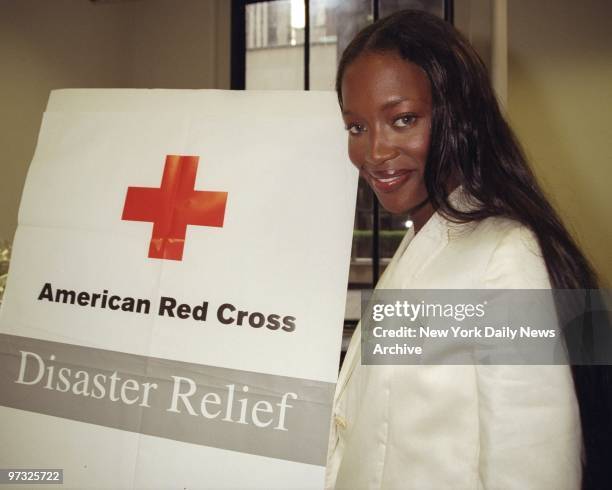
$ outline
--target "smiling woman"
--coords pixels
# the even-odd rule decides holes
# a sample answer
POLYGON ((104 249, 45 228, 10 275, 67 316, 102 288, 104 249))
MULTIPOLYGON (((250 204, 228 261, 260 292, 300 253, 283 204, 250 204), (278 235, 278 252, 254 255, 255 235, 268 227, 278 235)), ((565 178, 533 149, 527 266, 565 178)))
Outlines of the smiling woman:
MULTIPOLYGON (((402 11, 381 20, 361 31, 344 51, 338 67, 336 89, 348 135, 349 156, 385 208, 392 213, 410 213, 415 227, 408 231, 376 289, 597 289, 597 277, 541 190, 510 127, 501 114, 484 66, 472 47, 451 25, 421 11, 402 11)), ((611 468, 605 459, 612 447, 610 370, 608 366, 528 365, 401 366, 361 364, 361 326, 358 326, 349 346, 336 389, 327 468, 327 488, 548 489, 605 488, 612 479, 611 468)))
POLYGON ((430 84, 424 71, 415 64, 406 62, 394 53, 372 53, 361 56, 348 66, 342 81, 343 105, 343 115, 349 134, 349 157, 374 191, 384 208, 393 213, 410 212, 417 232, 433 213, 433 208, 427 201, 427 192, 424 182, 424 175, 430 141, 432 109, 430 84))

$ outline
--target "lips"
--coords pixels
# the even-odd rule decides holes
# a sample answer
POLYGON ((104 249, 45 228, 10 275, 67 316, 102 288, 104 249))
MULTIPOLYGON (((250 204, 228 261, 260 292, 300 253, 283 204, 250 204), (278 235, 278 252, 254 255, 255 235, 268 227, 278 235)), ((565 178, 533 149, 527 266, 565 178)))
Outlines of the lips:
POLYGON ((377 190, 384 192, 392 192, 409 179, 414 170, 404 169, 386 169, 388 170, 366 171, 365 172, 372 186, 377 190))

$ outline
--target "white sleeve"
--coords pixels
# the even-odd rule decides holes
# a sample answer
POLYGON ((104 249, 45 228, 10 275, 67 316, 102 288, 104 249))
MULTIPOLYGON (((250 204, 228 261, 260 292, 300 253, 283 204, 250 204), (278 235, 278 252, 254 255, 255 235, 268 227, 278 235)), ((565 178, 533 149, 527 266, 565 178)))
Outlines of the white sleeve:
MULTIPOLYGON (((479 461, 479 487, 483 489, 579 489, 581 477, 581 433, 578 407, 570 369, 568 365, 508 365, 490 366, 478 365, 476 369, 477 382, 480 450, 479 461)), ((485 283, 488 288, 503 289, 529 289, 550 288, 547 271, 533 232, 517 224, 504 235, 495 249, 485 273, 485 283)))

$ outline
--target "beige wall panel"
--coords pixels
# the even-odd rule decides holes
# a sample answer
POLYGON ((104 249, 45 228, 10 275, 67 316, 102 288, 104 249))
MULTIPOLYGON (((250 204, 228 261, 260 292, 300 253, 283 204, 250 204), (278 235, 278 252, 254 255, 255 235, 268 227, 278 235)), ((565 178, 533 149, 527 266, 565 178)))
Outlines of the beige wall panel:
POLYGON ((513 0, 508 2, 509 88, 508 108, 510 119, 543 185, 568 226, 608 287, 612 284, 612 260, 611 193, 609 189, 612 178, 612 127, 609 120, 612 98, 611 28, 612 3, 605 0, 546 0, 535 2, 528 0, 513 0))

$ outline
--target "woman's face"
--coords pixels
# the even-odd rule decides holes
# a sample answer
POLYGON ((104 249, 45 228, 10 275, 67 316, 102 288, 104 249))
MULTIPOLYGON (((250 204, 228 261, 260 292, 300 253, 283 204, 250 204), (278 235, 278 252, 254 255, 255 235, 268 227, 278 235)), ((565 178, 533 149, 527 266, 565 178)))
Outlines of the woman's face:
MULTIPOLYGON (((420 67, 404 60, 394 53, 366 53, 358 56, 345 70, 342 81, 343 116, 349 135, 349 157, 376 194, 382 206, 392 213, 410 212, 427 199, 427 193, 424 181, 424 173, 430 142, 432 111, 431 92, 429 79, 420 67)), ((426 221, 432 213, 429 205, 429 210, 421 209, 414 214, 425 212, 430 215, 421 217, 426 221)))

